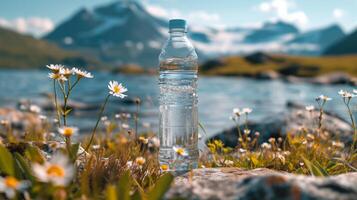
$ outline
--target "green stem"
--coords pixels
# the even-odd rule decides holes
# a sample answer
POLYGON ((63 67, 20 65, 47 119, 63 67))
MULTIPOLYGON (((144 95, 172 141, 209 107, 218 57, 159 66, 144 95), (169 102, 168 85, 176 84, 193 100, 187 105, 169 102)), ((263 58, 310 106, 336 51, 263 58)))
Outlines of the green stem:
POLYGON ((138 121, 139 115, 138 117, 139 113, 139 102, 136 106, 135 121, 135 136, 134 134, 135 138, 138 134, 137 131, 138 133, 138 121))
POLYGON ((97 121, 93 130, 91 136, 90 140, 85 149, 85 151, 88 151, 89 147, 90 147, 92 142, 94 138, 94 136, 95 134, 100 121, 106 105, 109 99, 110 95, 111 94, 108 94, 104 102, 104 104, 103 104, 99 113, 97 121))
POLYGON ((351 122, 352 127, 354 132, 353 137, 353 142, 351 148, 351 152, 352 154, 355 148, 357 137, 357 131, 355 122, 352 111, 349 105, 350 100, 349 102, 348 100, 347 104, 345 101, 345 104, 347 108, 348 112, 351 122))
POLYGON ((56 114, 57 114, 58 126, 60 127, 61 122, 60 115, 58 108, 57 94, 56 85, 56 80, 53 80, 54 97, 55 106, 56 114))

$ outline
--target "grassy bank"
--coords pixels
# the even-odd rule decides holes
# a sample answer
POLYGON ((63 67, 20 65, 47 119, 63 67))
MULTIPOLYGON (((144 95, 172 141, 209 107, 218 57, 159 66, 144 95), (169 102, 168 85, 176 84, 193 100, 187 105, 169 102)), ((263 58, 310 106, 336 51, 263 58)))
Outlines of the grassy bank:
POLYGON ((238 76, 256 76, 264 72, 273 71, 283 75, 292 75, 302 77, 313 77, 325 74, 337 72, 342 72, 347 73, 353 76, 357 76, 357 55, 336 56, 314 57, 291 56, 285 55, 272 55, 262 54, 249 57, 241 57, 233 56, 207 62, 202 65, 200 69, 202 74, 209 75, 238 76))

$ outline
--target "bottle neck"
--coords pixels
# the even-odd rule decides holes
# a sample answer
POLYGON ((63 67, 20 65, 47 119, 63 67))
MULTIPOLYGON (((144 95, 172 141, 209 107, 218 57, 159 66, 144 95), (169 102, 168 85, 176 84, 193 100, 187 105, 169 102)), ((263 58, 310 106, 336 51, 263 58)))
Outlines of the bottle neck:
POLYGON ((185 37, 186 35, 186 31, 183 29, 172 29, 168 32, 170 33, 170 37, 185 37))

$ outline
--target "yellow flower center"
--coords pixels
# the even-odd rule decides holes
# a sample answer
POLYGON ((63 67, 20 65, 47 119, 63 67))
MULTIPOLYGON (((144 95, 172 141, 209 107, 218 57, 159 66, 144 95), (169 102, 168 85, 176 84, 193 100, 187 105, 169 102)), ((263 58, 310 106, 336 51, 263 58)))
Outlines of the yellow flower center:
POLYGON ((6 177, 4 181, 6 186, 12 188, 16 188, 19 184, 19 182, 16 178, 12 177, 6 177))
POLYGON ((184 153, 184 149, 182 148, 178 148, 176 151, 177 154, 182 156, 184 153))
POLYGON ((65 171, 61 166, 57 165, 52 165, 47 169, 46 173, 50 176, 57 177, 64 177, 65 173, 65 171))
POLYGON ((67 127, 65 129, 64 127, 63 134, 63 135, 68 137, 72 136, 74 132, 73 128, 67 127))
POLYGON ((164 171, 168 170, 169 168, 169 166, 165 164, 161 165, 160 168, 164 171))
POLYGON ((145 163, 145 159, 141 157, 140 157, 136 159, 136 163, 139 165, 143 165, 145 163))
POLYGON ((117 85, 115 85, 113 89, 114 93, 120 93, 121 90, 119 86, 117 85))

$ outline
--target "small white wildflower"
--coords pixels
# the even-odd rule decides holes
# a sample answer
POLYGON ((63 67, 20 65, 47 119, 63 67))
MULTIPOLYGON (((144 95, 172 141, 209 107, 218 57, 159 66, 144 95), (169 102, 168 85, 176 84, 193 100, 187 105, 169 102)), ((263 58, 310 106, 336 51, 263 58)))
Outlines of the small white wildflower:
POLYGON ((162 164, 160 167, 161 170, 164 171, 170 170, 169 169, 169 165, 166 164, 162 164))
POLYGON ((42 182, 48 182, 52 183, 57 186, 65 186, 72 180, 74 173, 75 170, 73 166, 70 162, 67 156, 66 156, 62 154, 55 154, 51 159, 50 161, 46 161, 43 165, 36 163, 33 164, 33 170, 36 177, 42 182))
POLYGON ((314 140, 316 138, 311 134, 307 134, 307 138, 311 140, 314 140))
POLYGON ((127 87, 126 89, 120 82, 120 84, 116 81, 110 81, 108 85, 109 91, 110 89, 109 93, 114 96, 122 98, 126 97, 128 95, 122 94, 125 93, 127 91, 127 87))
POLYGON ((122 123, 121 126, 123 129, 129 129, 130 126, 128 125, 130 124, 122 123))
POLYGON ((173 149, 176 153, 177 155, 185 157, 185 156, 189 156, 188 155, 187 151, 183 148, 182 147, 178 147, 174 146, 173 149))
POLYGON ((49 72, 48 77, 55 80, 62 81, 62 82, 67 81, 67 78, 61 74, 57 73, 50 73, 49 72))
POLYGON ((151 124, 147 122, 144 122, 142 125, 143 127, 148 129, 149 128, 151 127, 151 124))
POLYGON ((317 97, 316 100, 318 101, 322 100, 323 101, 329 101, 333 99, 329 97, 324 95, 321 95, 317 97))
POLYGON ((77 134, 78 130, 78 128, 77 127, 63 126, 65 127, 58 128, 58 132, 64 136, 66 137, 70 137, 77 134))
POLYGON ((76 68, 72 68, 73 73, 74 73, 76 74, 78 79, 83 78, 83 77, 86 78, 92 78, 94 77, 91 73, 84 70, 83 70, 76 68))
POLYGON ((9 199, 11 199, 15 197, 16 191, 23 191, 30 186, 30 182, 28 181, 21 181, 12 176, 8 176, 6 177, 0 177, 0 192, 5 193, 6 197, 9 199))
POLYGON ((92 145, 92 149, 94 150, 98 150, 100 147, 100 145, 92 145))
POLYGON ((253 110, 250 108, 243 108, 242 111, 243 114, 248 114, 252 112, 253 110))
POLYGON ((248 150, 246 150, 242 148, 240 148, 239 151, 240 153, 244 153, 248 150))
POLYGON ((260 136, 260 132, 257 131, 254 133, 256 137, 259 137, 260 136))
POLYGON ((341 142, 336 141, 332 141, 332 146, 339 148, 344 148, 345 145, 341 142))
POLYGON ((108 117, 106 116, 102 116, 101 119, 101 121, 107 121, 108 119, 108 117))
POLYGON ((133 164, 133 161, 127 161, 126 166, 129 168, 131 168, 133 164))
POLYGON ((146 159, 142 157, 138 157, 135 159, 135 163, 140 166, 144 165, 144 164, 146 161, 146 159))
POLYGON ((238 108, 234 108, 233 110, 233 114, 237 116, 240 116, 241 114, 240 109, 238 108))
POLYGON ((39 106, 35 105, 30 105, 29 110, 30 112, 35 113, 40 113, 41 112, 41 108, 39 106))
POLYGON ((160 140, 156 137, 152 137, 151 139, 150 137, 149 143, 150 141, 150 146, 157 148, 161 147, 160 146, 160 140))
POLYGON ((248 135, 252 132, 251 131, 250 129, 244 129, 244 134, 248 135))
POLYGON ((39 115, 39 117, 38 115, 39 119, 43 121, 47 119, 47 116, 43 115, 39 115))
POLYGON ((350 98, 348 99, 356 97, 356 95, 347 91, 343 90, 340 90, 338 93, 341 97, 346 98, 350 98))
POLYGON ((276 140, 274 139, 276 138, 269 138, 268 142, 269 140, 269 143, 273 144, 271 143, 275 143, 276 140))
POLYGON ((65 68, 61 68, 59 72, 59 74, 63 76, 68 79, 73 73, 74 72, 70 69, 63 67, 65 68))
POLYGON ((64 68, 64 66, 59 64, 49 64, 51 65, 47 65, 45 66, 49 69, 54 73, 59 73, 60 71, 60 69, 64 68))
POLYGON ((314 111, 315 109, 316 108, 312 105, 308 105, 310 106, 306 106, 305 109, 310 112, 314 111))
POLYGON ((271 144, 269 144, 265 142, 261 144, 261 148, 266 149, 271 149, 272 148, 271 144))
POLYGON ((222 163, 226 166, 233 166, 234 164, 235 163, 231 160, 226 160, 222 163))
POLYGON ((142 136, 139 137, 139 141, 140 141, 144 144, 148 144, 149 140, 149 139, 142 136))

